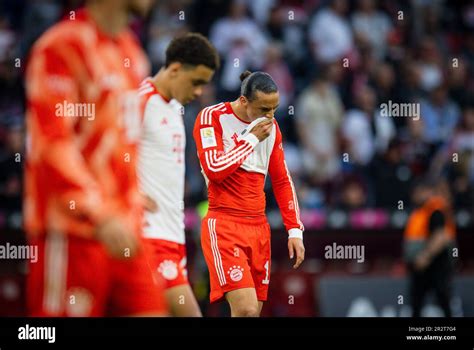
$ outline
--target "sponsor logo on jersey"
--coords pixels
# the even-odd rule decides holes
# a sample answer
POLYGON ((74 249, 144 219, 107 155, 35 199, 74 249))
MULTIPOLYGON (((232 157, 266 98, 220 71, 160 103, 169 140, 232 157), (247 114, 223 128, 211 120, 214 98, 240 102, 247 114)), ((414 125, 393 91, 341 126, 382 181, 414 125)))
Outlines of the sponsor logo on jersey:
POLYGON ((207 128, 203 128, 200 130, 201 136, 201 141, 203 149, 211 147, 217 146, 217 142, 215 137, 214 128, 212 127, 205 127, 207 128))

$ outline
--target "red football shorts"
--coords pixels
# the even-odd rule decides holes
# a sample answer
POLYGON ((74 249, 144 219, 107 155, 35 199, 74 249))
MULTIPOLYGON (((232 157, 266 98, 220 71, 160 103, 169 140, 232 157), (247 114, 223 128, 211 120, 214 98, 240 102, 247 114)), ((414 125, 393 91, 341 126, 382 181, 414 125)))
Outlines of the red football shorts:
POLYGON ((155 272, 165 281, 165 287, 166 289, 185 284, 189 284, 187 275, 186 260, 186 245, 160 239, 145 238, 145 243, 147 247, 147 251, 151 268, 155 272))
POLYGON ((29 273, 27 279, 27 302, 30 316, 51 317, 83 317, 118 316, 160 314, 168 313, 163 284, 155 283, 143 248, 133 257, 121 259, 114 259, 109 256, 100 242, 73 236, 53 234, 34 239, 29 243, 38 246, 38 262, 29 261, 29 273))
POLYGON ((270 227, 265 217, 259 218, 242 218, 210 211, 202 221, 201 244, 209 272, 211 289, 210 298, 211 303, 221 300, 227 292, 243 288, 255 288, 258 300, 263 301, 267 299, 271 267, 270 227))

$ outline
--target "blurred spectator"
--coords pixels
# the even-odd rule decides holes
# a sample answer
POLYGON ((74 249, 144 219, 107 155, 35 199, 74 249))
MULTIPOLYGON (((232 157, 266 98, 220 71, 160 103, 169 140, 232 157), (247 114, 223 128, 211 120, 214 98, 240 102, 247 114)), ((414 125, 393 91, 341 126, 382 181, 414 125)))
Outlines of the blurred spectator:
POLYGON ((392 65, 385 63, 380 63, 375 67, 372 78, 373 87, 376 92, 377 96, 377 100, 378 104, 386 102, 390 99, 398 102, 397 93, 395 86, 395 73, 392 65))
POLYGON ((312 46, 313 54, 316 60, 323 63, 333 62, 345 57, 350 57, 354 48, 352 31, 348 21, 345 16, 348 9, 348 4, 347 0, 331 0, 330 5, 318 11, 311 22, 309 29, 309 38, 312 46))
POLYGON ((277 116, 282 116, 286 117, 288 114, 288 106, 293 97, 294 91, 294 87, 293 78, 288 66, 283 57, 283 53, 281 44, 277 42, 272 42, 267 48, 265 59, 262 69, 264 71, 271 75, 275 82, 278 86, 280 103, 279 108, 277 112, 277 116))
POLYGON ((421 78, 422 80, 420 65, 414 61, 408 58, 403 60, 400 64, 400 69, 402 77, 400 84, 399 90, 400 96, 400 100, 406 103, 410 103, 417 102, 424 94, 421 85, 421 78))
POLYGON ((10 118, 6 127, 5 147, 0 154, 0 210, 6 211, 10 213, 17 212, 21 212, 22 204, 23 173, 24 141, 24 132, 21 118, 10 118))
POLYGON ((22 68, 21 61, 15 60, 15 47, 14 45, 18 39, 18 35, 10 28, 9 20, 0 13, 0 92, 0 109, 1 107, 0 113, 13 108, 15 109, 21 106, 23 93, 20 75, 22 68))
POLYGON ((419 46, 418 60, 417 62, 419 66, 421 77, 421 86, 424 91, 429 92, 440 85, 443 79, 442 64, 442 59, 441 54, 438 47, 436 43, 432 37, 424 37, 419 46))
POLYGON ((229 0, 195 0, 191 1, 187 1, 189 4, 188 10, 186 12, 188 22, 193 29, 194 30, 201 33, 206 36, 209 36, 209 32, 211 27, 215 21, 222 17, 228 12, 229 4, 229 0))
MULTIPOLYGON (((442 56, 446 58, 449 48, 450 42, 450 31, 445 28, 448 21, 453 19, 453 15, 450 11, 449 7, 442 8, 441 1, 433 1, 429 2, 420 2, 419 12, 414 12, 421 20, 414 22, 414 29, 419 31, 415 33, 415 38, 420 41, 425 35, 431 38, 435 44, 437 49, 442 56)), ((416 5, 414 8, 419 9, 416 5)))
POLYGON ((267 22, 272 8, 276 5, 277 1, 278 0, 268 0, 252 1, 248 0, 248 6, 251 12, 253 17, 259 25, 263 25, 267 22))
MULTIPOLYGON (((376 65, 373 70, 372 74, 370 78, 370 84, 374 89, 377 95, 377 105, 379 106, 383 103, 387 103, 390 101, 397 103, 401 103, 401 99, 399 95, 399 91, 396 85, 396 80, 395 73, 394 69, 392 65, 386 62, 381 62, 376 65)), ((394 123, 397 129, 405 125, 405 118, 395 118, 394 123)))
POLYGON ((22 35, 22 40, 20 46, 20 57, 26 57, 27 53, 34 42, 44 31, 60 19, 62 12, 61 6, 58 1, 50 0, 35 0, 33 1, 29 0, 24 12, 22 35))
MULTIPOLYGON (((286 163, 289 171, 296 180, 297 181, 303 177, 303 166, 300 154, 300 148, 292 142, 288 142, 284 136, 283 138, 283 145, 285 156, 286 163)), ((298 186, 297 189, 298 192, 298 186)))
POLYGON ((307 52, 305 38, 304 26, 306 23, 307 19, 303 11, 299 12, 295 11, 294 8, 289 9, 275 6, 271 9, 266 27, 267 29, 267 33, 272 39, 272 40, 281 42, 283 46, 283 52, 287 61, 295 66, 300 62, 304 62, 307 58, 305 55, 307 52), (289 11, 297 12, 291 18, 289 11))
POLYGON ((28 0, 3 0, 0 4, 0 13, 4 14, 12 28, 16 33, 20 32, 22 25, 23 13, 25 9, 30 5, 27 3, 32 1, 28 0))
POLYGON ((0 15, 0 63, 10 58, 9 52, 12 50, 12 47, 15 40, 15 34, 10 28, 7 18, 0 15))
POLYGON ((342 188, 340 193, 340 197, 338 203, 338 208, 344 210, 350 211, 364 208, 367 204, 367 190, 360 179, 353 177, 348 179, 342 184, 342 188))
MULTIPOLYGON (((471 153, 467 145, 472 133, 468 109, 464 110, 461 124, 459 107, 469 102, 474 91, 474 9, 471 3, 460 5, 439 0, 389 1, 359 0, 353 3, 346 0, 264 0, 260 1, 240 0, 179 0, 156 2, 155 10, 147 21, 136 22, 155 70, 162 65, 165 47, 173 37, 189 30, 198 31, 210 36, 220 51, 223 61, 222 70, 216 75, 214 84, 205 90, 201 99, 186 108, 185 122, 188 130, 200 108, 224 100, 234 99, 239 93, 239 75, 244 69, 268 71, 279 84, 281 103, 276 115, 284 135, 288 164, 300 194, 302 207, 319 208, 331 205, 337 194, 337 185, 347 170, 362 177, 368 205, 384 206, 389 204, 391 194, 378 195, 403 184, 405 176, 416 176, 431 172, 448 176, 456 207, 470 205, 469 191, 473 176, 471 153), (380 104, 389 103, 420 103, 421 119, 379 117, 380 104), (453 152, 459 155, 458 162, 452 162, 453 152), (396 148, 390 142, 393 138, 400 141, 396 148), (288 106, 295 106, 293 119, 288 106), (344 162, 345 152, 349 153, 349 162, 344 162)), ((81 0, 8 0, 0 5, 0 116, 23 113, 23 86, 21 79, 25 63, 24 57, 33 41, 54 22, 81 4, 81 0), (21 58, 20 65, 16 66, 15 58, 21 58)), ((186 204, 193 205, 205 199, 202 189, 204 185, 192 142, 188 142, 186 204)), ((3 144, 0 153, 7 154, 3 144)))
POLYGON ((355 102, 353 100, 358 91, 362 89, 369 83, 370 79, 379 63, 375 57, 372 52, 372 48, 368 45, 362 44, 359 48, 359 56, 355 62, 350 66, 348 81, 349 81, 349 96, 345 96, 346 105, 351 105, 355 102))
POLYGON ((474 72, 474 32, 467 32, 466 35, 465 40, 465 44, 463 48, 463 53, 462 51, 463 56, 467 61, 469 65, 469 69, 468 70, 470 74, 471 79, 474 72))
POLYGON ((459 126, 455 131, 453 136, 448 146, 442 154, 442 158, 440 166, 445 166, 451 189, 454 199, 454 205, 459 208, 472 209, 474 198, 474 107, 472 103, 463 109, 463 114, 461 122, 459 126))
POLYGON ((470 92, 469 90, 470 84, 472 85, 472 82, 469 81, 469 76, 468 67, 465 60, 461 58, 453 58, 449 61, 448 67, 447 78, 447 82, 449 89, 449 96, 453 101, 459 105, 466 103, 473 97, 469 95, 472 94, 472 86, 470 92))
POLYGON ((424 125, 424 139, 431 144, 442 144, 447 142, 451 136, 460 118, 460 114, 459 107, 449 98, 447 89, 445 85, 441 84, 432 90, 429 96, 429 99, 422 100, 420 105, 421 115, 424 125))
POLYGON ((371 164, 370 173, 371 177, 374 181, 375 202, 375 206, 392 210, 396 209, 400 200, 404 203, 409 203, 409 198, 410 180, 412 176, 410 169, 404 161, 400 142, 394 139, 390 142, 385 154, 377 155, 371 164))
POLYGON ((210 31, 210 39, 221 55, 223 59, 223 63, 220 82, 221 87, 227 94, 223 95, 223 99, 235 98, 234 94, 239 88, 241 83, 239 77, 242 72, 248 69, 252 70, 262 66, 265 52, 267 47, 267 40, 263 32, 253 20, 246 15, 247 7, 244 0, 233 0, 230 10, 229 15, 216 21, 210 31))
POLYGON ((358 5, 356 10, 352 17, 352 24, 355 34, 357 40, 370 44, 376 57, 379 59, 385 57, 387 46, 387 39, 392 27, 390 19, 386 14, 376 9, 376 5, 374 0, 358 0, 358 5))
POLYGON ((423 119, 419 119, 407 118, 407 127, 401 137, 403 141, 403 145, 402 150, 403 158, 408 164, 413 177, 418 177, 425 173, 429 166, 431 157, 433 153, 433 148, 424 140, 423 135, 424 126, 423 119))
POLYGON ((296 109, 297 127, 300 142, 303 148, 303 161, 307 176, 311 179, 313 183, 321 183, 332 179, 339 172, 341 159, 338 144, 338 130, 341 124, 344 111, 342 103, 336 88, 334 84, 340 74, 341 67, 337 64, 333 64, 322 67, 310 86, 303 91, 298 101, 296 109))
POLYGON ((387 58, 394 62, 398 62, 404 59, 410 51, 411 28, 412 18, 408 3, 384 2, 384 4, 390 14, 391 22, 393 26, 387 38, 387 58))
POLYGON ((343 136, 348 140, 349 162, 365 166, 371 161, 376 152, 384 152, 388 146, 389 142, 395 135, 395 130, 393 122, 390 117, 382 117, 376 107, 376 98, 374 90, 366 85, 357 92, 355 99, 357 108, 348 111, 343 122, 342 128, 343 136))
POLYGON ((163 66, 165 59, 165 52, 168 45, 174 37, 189 31, 185 21, 181 15, 186 16, 186 12, 180 13, 184 8, 185 1, 180 0, 178 1, 160 2, 158 7, 155 8, 150 18, 150 22, 149 35, 147 49, 148 54, 153 67, 153 72, 157 71, 162 64, 163 66))

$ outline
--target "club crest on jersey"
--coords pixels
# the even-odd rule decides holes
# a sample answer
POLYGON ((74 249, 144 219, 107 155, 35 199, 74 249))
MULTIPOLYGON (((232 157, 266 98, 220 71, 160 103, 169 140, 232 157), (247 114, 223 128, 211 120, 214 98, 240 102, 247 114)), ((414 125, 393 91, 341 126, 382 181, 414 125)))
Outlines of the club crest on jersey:
POLYGON ((212 127, 208 127, 200 129, 202 147, 203 149, 211 147, 217 146, 217 142, 215 137, 214 128, 212 127))
POLYGON ((236 282, 240 281, 243 277, 243 273, 244 269, 239 266, 238 266, 235 265, 230 268, 229 269, 227 273, 228 273, 232 281, 236 282))
POLYGON ((171 260, 163 260, 165 261, 161 262, 158 268, 158 272, 167 280, 173 280, 177 278, 178 274, 178 268, 176 263, 171 260))

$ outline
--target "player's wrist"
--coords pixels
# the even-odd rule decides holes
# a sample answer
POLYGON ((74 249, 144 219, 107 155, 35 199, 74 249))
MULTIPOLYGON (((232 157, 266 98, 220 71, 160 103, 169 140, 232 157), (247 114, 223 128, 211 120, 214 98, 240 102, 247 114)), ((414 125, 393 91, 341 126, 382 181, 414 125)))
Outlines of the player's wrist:
POLYGON ((303 240, 303 231, 301 229, 297 228, 293 228, 288 231, 288 239, 293 238, 298 238, 302 240, 303 240))

